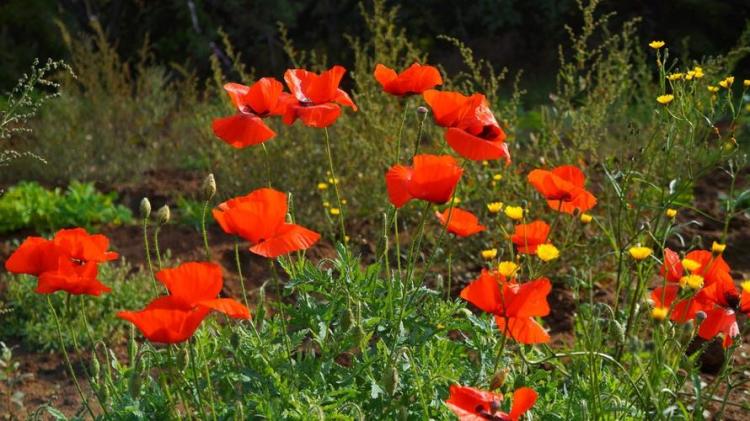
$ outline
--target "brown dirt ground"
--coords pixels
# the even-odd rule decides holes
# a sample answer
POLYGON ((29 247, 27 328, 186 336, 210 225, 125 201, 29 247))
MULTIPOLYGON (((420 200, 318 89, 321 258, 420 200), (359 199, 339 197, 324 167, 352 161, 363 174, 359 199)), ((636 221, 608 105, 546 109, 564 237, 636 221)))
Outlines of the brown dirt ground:
MULTIPOLYGON (((5 342, 14 347, 14 360, 20 363, 19 372, 30 374, 29 378, 22 381, 14 389, 24 393, 24 407, 20 408, 5 399, 8 389, 4 383, 0 383, 0 417, 7 419, 23 419, 41 405, 48 404, 71 416, 80 405, 80 399, 66 371, 62 356, 55 353, 38 353, 25 348, 16 340, 11 338, 5 342)), ((141 197, 149 197, 155 208, 180 195, 198 194, 202 177, 193 173, 160 172, 150 174, 137 182, 108 186, 104 190, 116 190, 120 195, 121 201, 137 213, 141 197)), ((549 297, 552 313, 544 319, 551 332, 553 344, 570 344, 574 339, 572 334, 576 305, 572 292, 556 286, 549 297)), ((193 228, 171 224, 161 230, 160 241, 161 248, 170 251, 173 258, 181 261, 202 259, 204 255, 200 234, 193 228)), ((736 273, 735 279, 744 279, 750 272, 750 260, 744 256, 750 251, 750 225, 746 216, 740 216, 730 226, 729 245, 725 257, 736 273)), ((239 278, 235 275, 234 240, 214 226, 209 229, 210 248, 215 260, 225 268, 225 295, 234 296, 240 293, 239 278)), ((109 237, 119 253, 127 260, 137 266, 145 266, 141 226, 120 226, 116 227, 103 227, 100 231, 109 237)), ((717 172, 702 180, 695 188, 695 201, 697 208, 710 215, 720 215, 718 192, 725 191, 728 185, 728 176, 717 172)), ((687 225, 681 229, 686 240, 701 235, 706 246, 720 237, 723 226, 693 211, 680 211, 678 222, 700 221, 701 225, 687 225)), ((247 253, 240 253, 247 289, 250 295, 271 276, 267 260, 247 253)), ((330 243, 321 243, 307 255, 315 260, 336 255, 330 243)), ((737 388, 730 396, 730 402, 747 404, 750 387, 737 388)), ((744 420, 750 418, 741 408, 730 406, 725 412, 725 420, 744 420)), ((0 238, 0 261, 12 252, 7 240, 13 237, 21 238, 32 233, 18 233, 11 237, 0 238)), ((750 351, 750 333, 745 339, 742 347, 735 353, 738 362, 746 362, 750 351)), ((456 294, 470 279, 455 279, 452 293, 456 294)), ((372 244, 362 243, 360 251, 365 257, 373 251, 372 244)), ((607 289, 596 293, 605 300, 612 295, 607 289)), ((350 231, 367 230, 363 225, 350 227, 350 231)), ((745 185, 745 174, 740 178, 738 186, 745 185)), ((75 355, 70 355, 76 366, 79 360, 75 355)), ((711 380, 712 374, 704 374, 706 382, 711 380)), ((89 390, 84 378, 82 388, 89 390)), ((681 249, 680 244, 671 244, 674 248, 681 249)), ((0 284, 0 297, 4 289, 0 284)))

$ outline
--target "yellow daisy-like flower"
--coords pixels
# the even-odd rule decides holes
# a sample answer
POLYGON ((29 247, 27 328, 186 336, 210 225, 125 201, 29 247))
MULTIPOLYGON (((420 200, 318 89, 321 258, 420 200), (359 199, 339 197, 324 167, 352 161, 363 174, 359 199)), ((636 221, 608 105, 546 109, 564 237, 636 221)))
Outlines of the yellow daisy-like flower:
POLYGON ((741 287, 743 291, 743 292, 748 293, 750 294, 750 280, 746 280, 741 283, 741 287))
POLYGON ((719 243, 715 241, 714 241, 711 248, 712 252, 713 253, 717 255, 722 254, 726 248, 726 244, 719 243))
POLYGON ((698 66, 696 66, 693 71, 694 71, 694 77, 697 79, 704 77, 704 73, 702 68, 698 66))
POLYGON ((488 166, 489 164, 489 162, 485 160, 483 161, 482 162, 482 166, 488 166))
POLYGON ((483 259, 488 260, 494 259, 497 255, 497 251, 498 252, 496 248, 492 248, 492 249, 481 250, 481 255, 483 259))
POLYGON ((750 87, 750 79, 747 79, 743 80, 743 86, 746 87, 750 87))
POLYGON ((503 203, 501 202, 492 202, 487 204, 487 208, 490 213, 495 214, 499 213, 503 208, 503 203))
POLYGON ((506 216, 513 220, 520 220, 523 218, 524 210, 522 207, 518 206, 506 206, 504 212, 506 216))
POLYGON ((321 182, 317 184, 317 189, 320 190, 325 190, 329 188, 328 184, 324 182, 321 182))
POLYGON ((658 103, 664 105, 668 104, 674 100, 674 96, 670 94, 666 94, 664 95, 658 96, 656 99, 658 103))
POLYGON ((676 73, 673 73, 669 75, 666 76, 666 78, 670 81, 674 81, 682 79, 685 76, 684 73, 678 73, 680 72, 676 73))
POLYGON ((589 214, 585 213, 582 213, 580 216, 580 221, 584 224, 588 224, 593 220, 593 216, 589 214))
POLYGON ((657 50, 665 46, 665 42, 660 40, 653 40, 655 41, 651 41, 648 45, 653 49, 657 50))
POLYGON ((656 307, 651 310, 651 317, 656 320, 661 321, 665 320, 667 317, 669 312, 669 308, 667 307, 656 307))
POLYGON ((719 85, 723 88, 729 89, 728 88, 732 85, 734 81, 734 77, 732 76, 728 76, 723 80, 719 82, 719 85))
POLYGON ((335 216, 340 215, 340 209, 335 207, 333 207, 329 209, 329 212, 330 214, 335 216))
POLYGON ((330 202, 326 201, 323 202, 323 207, 326 208, 330 207, 330 202))
POLYGON ((511 261, 504 261, 499 263, 498 268, 498 272, 502 275, 506 277, 510 278, 514 277, 517 273, 519 268, 517 264, 511 261))
POLYGON ((709 85, 708 87, 707 85, 707 90, 712 93, 714 93, 718 92, 719 88, 715 86, 711 85, 709 85))
POLYGON ((547 262, 558 258, 560 254, 558 249, 553 244, 547 243, 549 244, 543 244, 538 246, 536 252, 537 257, 539 257, 542 261, 547 262))
POLYGON ((700 263, 696 261, 691 259, 685 258, 686 259, 682 259, 681 263, 684 269, 685 269, 690 272, 694 272, 700 268, 701 264, 700 263))
POLYGON ((695 76, 695 71, 693 70, 691 70, 687 72, 684 77, 686 81, 687 80, 692 80, 695 76))
POLYGON ((704 279, 702 276, 695 274, 691 274, 682 277, 679 282, 682 287, 686 286, 692 289, 696 290, 702 288, 704 284, 704 279))
POLYGON ((639 261, 643 260, 649 257, 653 252, 652 248, 641 246, 634 246, 629 249, 629 253, 632 258, 639 261))
POLYGON ((677 210, 670 208, 668 208, 665 212, 665 216, 668 218, 673 219, 677 216, 677 210))
POLYGON ((340 180, 337 178, 332 178, 332 177, 328 179, 328 182, 331 184, 338 184, 340 180))
POLYGON ((497 174, 493 175, 493 181, 501 181, 503 177, 502 174, 497 174))

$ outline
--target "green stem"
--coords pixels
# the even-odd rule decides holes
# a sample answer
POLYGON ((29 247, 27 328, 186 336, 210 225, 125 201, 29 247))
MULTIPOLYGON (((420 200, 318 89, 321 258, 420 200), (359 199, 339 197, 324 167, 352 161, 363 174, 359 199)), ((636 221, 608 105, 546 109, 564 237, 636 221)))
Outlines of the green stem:
POLYGON ((91 408, 88 401, 81 388, 67 352, 62 334, 61 324, 56 311, 52 303, 49 294, 47 300, 48 305, 52 313, 55 323, 61 349, 69 372, 73 380, 76 389, 85 407, 94 420, 96 417, 91 408))
POLYGON ((272 184, 271 179, 272 181, 271 172, 271 167, 269 155, 266 147, 265 143, 261 143, 262 149, 264 153, 264 158, 266 166, 267 184, 269 188, 273 185, 272 184))
POLYGON ((329 167, 329 171, 331 175, 333 185, 339 211, 339 221, 341 233, 341 241, 346 244, 346 233, 344 219, 345 218, 338 186, 339 182, 335 172, 334 167, 330 143, 330 136, 327 128, 324 128, 324 136, 326 145, 326 149, 329 167))
POLYGON ((158 238, 161 227, 162 226, 158 225, 154 231, 153 239, 155 252, 156 253, 158 265, 160 270, 162 269, 163 265, 159 244, 158 238))
POLYGON ((422 118, 419 123, 418 129, 418 133, 415 141, 414 148, 414 152, 412 156, 412 158, 418 154, 419 148, 421 142, 421 138, 423 133, 424 123, 428 114, 424 113, 422 118))
POLYGON ((198 400, 199 409, 201 414, 201 419, 206 420, 207 418, 204 409, 203 405, 202 396, 199 388, 197 383, 199 378, 198 373, 195 362, 195 353, 193 347, 192 339, 188 339, 188 344, 189 356, 190 364, 193 376, 193 385, 196 396, 198 400))
POLYGON ((240 284, 244 302, 246 307, 250 308, 249 307, 246 289, 243 275, 241 266, 239 250, 239 241, 235 240, 234 248, 235 260, 236 265, 240 284))
POLYGON ((154 291, 154 294, 158 295, 158 289, 151 257, 150 244, 148 237, 148 218, 143 218, 143 239, 145 248, 145 252, 146 260, 152 283, 154 291))
POLYGON ((202 211, 201 224, 201 230, 206 257, 206 261, 210 262, 212 259, 211 253, 208 241, 208 235, 206 225, 206 218, 208 209, 210 204, 210 200, 206 200, 203 207, 202 211))
POLYGON ((396 163, 400 162, 401 154, 401 142, 404 128, 408 113, 408 108, 406 102, 403 104, 404 110, 402 116, 401 122, 399 128, 397 137, 396 152, 396 163))

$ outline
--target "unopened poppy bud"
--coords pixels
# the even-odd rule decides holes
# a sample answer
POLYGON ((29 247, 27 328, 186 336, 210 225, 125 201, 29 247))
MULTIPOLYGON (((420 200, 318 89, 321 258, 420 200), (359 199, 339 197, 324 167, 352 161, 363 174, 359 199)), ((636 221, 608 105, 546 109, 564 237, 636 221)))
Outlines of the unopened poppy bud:
POLYGON ((139 208, 140 214, 143 219, 149 218, 152 209, 151 204, 148 198, 146 197, 145 197, 141 200, 139 208))
POLYGON ((698 311, 697 313, 696 311, 695 318, 698 323, 699 323, 706 319, 707 315, 704 311, 698 311))
POLYGON ((128 344, 127 350, 128 352, 128 360, 130 365, 134 365, 137 352, 138 352, 138 347, 137 343, 135 339, 135 326, 131 324, 130 328, 128 344))
POLYGON ((208 201, 212 199, 216 193, 217 189, 216 183, 214 175, 211 173, 204 179, 203 183, 202 188, 204 200, 208 201))
POLYGON ((507 368, 503 368, 503 369, 495 373, 492 378, 490 384, 490 390, 495 390, 500 388, 504 383, 506 379, 507 375, 509 371, 507 368))
POLYGON ((142 383, 142 357, 140 354, 135 357, 135 364, 133 368, 129 379, 128 388, 130 394, 133 399, 137 399, 140 395, 142 383))
POLYGON ((395 366, 391 366, 385 372, 382 380, 383 388, 388 395, 393 395, 398 385, 399 381, 399 375, 398 371, 395 366))
POLYGON ((100 364, 96 355, 92 355, 92 361, 91 365, 92 375, 93 379, 97 379, 99 378, 100 370, 100 364))
POLYGON ((417 109, 417 113, 420 114, 426 114, 430 111, 424 106, 419 106, 417 109))
POLYGON ((436 278, 435 284, 435 288, 439 291, 443 290, 445 285, 444 278, 441 274, 438 274, 436 278))
POLYGON ((189 353, 188 348, 182 348, 180 352, 177 353, 176 357, 177 363, 177 367, 183 369, 187 369, 190 363, 190 357, 189 353))
POLYGON ((163 206, 157 210, 157 215, 156 213, 157 220, 160 225, 163 225, 169 222, 171 215, 170 208, 167 206, 169 205, 165 205, 163 206))
POLYGON ((490 410, 494 413, 499 411, 503 408, 502 407, 501 401, 497 400, 494 400, 490 402, 490 410))

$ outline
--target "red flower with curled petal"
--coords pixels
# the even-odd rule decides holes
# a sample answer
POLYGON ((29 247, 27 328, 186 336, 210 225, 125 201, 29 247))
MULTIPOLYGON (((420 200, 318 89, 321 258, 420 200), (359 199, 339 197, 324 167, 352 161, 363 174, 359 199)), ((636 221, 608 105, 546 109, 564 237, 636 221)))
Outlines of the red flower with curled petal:
POLYGON ((538 246, 544 244, 548 243, 548 238, 550 230, 550 227, 545 221, 537 220, 527 224, 519 224, 515 226, 515 230, 511 237, 511 241, 515 244, 519 253, 524 254, 535 254, 538 246))
POLYGON ((351 107, 355 112, 357 107, 345 91, 341 90, 338 86, 346 71, 344 67, 337 65, 319 74, 302 69, 290 69, 285 72, 284 78, 288 87, 292 94, 291 100, 286 104, 283 120, 285 124, 292 124, 296 119, 300 119, 307 127, 325 128, 333 124, 341 113, 340 105, 351 107))
POLYGON ((206 316, 212 311, 217 311, 237 319, 250 319, 249 309, 235 300, 228 298, 217 298, 223 286, 221 267, 213 263, 189 262, 172 269, 165 269, 158 272, 155 277, 168 289, 170 295, 157 298, 140 311, 122 311, 117 313, 118 317, 134 324, 149 341, 153 342, 173 344, 183 342, 192 336, 206 316))
POLYGON ((463 172, 462 168, 458 166, 454 158, 448 155, 437 155, 422 154, 414 156, 412 167, 395 165, 386 173, 386 182, 389 199, 395 207, 400 208, 412 199, 418 199, 437 204, 444 204, 450 199, 463 172))
POLYGON ((523 387, 516 390, 513 395, 511 410, 507 413, 500 411, 500 405, 503 398, 502 394, 489 391, 484 391, 467 386, 451 385, 449 389, 450 396, 445 403, 452 412, 457 415, 460 421, 481 421, 486 420, 509 421, 516 421, 534 405, 538 396, 534 389, 523 387))
POLYGON ((428 90, 422 94, 425 100, 432 110, 435 123, 440 126, 446 128, 444 135, 448 145, 463 157, 472 160, 491 160, 503 158, 510 163, 510 155, 505 141, 506 135, 495 118, 484 95, 476 93, 469 97, 456 92, 428 90))
POLYGON ((443 83, 441 76, 437 68, 427 65, 422 65, 415 63, 400 73, 382 64, 377 64, 374 72, 374 76, 385 92, 397 96, 403 96, 415 94, 420 94, 427 90, 443 83))
POLYGON ((551 282, 546 278, 541 278, 521 284, 509 281, 498 272, 483 270, 479 277, 461 291, 460 296, 482 310, 495 315, 495 320, 501 333, 521 343, 528 344, 544 343, 549 342, 550 338, 548 334, 534 318, 548 315, 550 310, 547 300, 547 296, 551 290, 551 282))
POLYGON ((46 294, 62 291, 75 295, 98 295, 111 290, 97 279, 99 263, 116 259, 119 254, 108 251, 110 241, 104 236, 99 234, 91 235, 81 228, 59 230, 51 241, 40 237, 28 237, 14 252, 5 263, 5 269, 12 273, 33 275, 38 277, 36 292, 46 294))
POLYGON ((585 177, 583 173, 579 168, 569 165, 554 168, 550 171, 546 170, 538 169, 531 171, 528 176, 528 180, 537 191, 547 200, 548 206, 552 209, 571 214, 575 211, 586 212, 595 206, 597 202, 596 198, 589 192, 585 188, 585 177))
POLYGON ((459 208, 449 208, 441 212, 436 211, 435 214, 441 224, 446 227, 447 231, 459 237, 467 237, 483 231, 487 228, 480 224, 477 217, 470 212, 459 208))
POLYGON ((274 78, 267 77, 259 80, 249 87, 235 83, 229 83, 223 86, 237 110, 236 115, 215 119, 212 124, 212 128, 216 136, 235 148, 241 148, 262 143, 274 137, 276 133, 263 122, 263 118, 270 116, 283 114, 290 99, 289 93, 283 93, 283 85, 274 78))
POLYGON ((286 222, 287 206, 287 194, 268 188, 262 188, 252 192, 245 196, 234 198, 220 204, 213 212, 213 216, 225 232, 229 234, 237 235, 251 242, 250 252, 269 258, 275 258, 292 252, 309 248, 319 240, 320 235, 299 225, 286 222))

